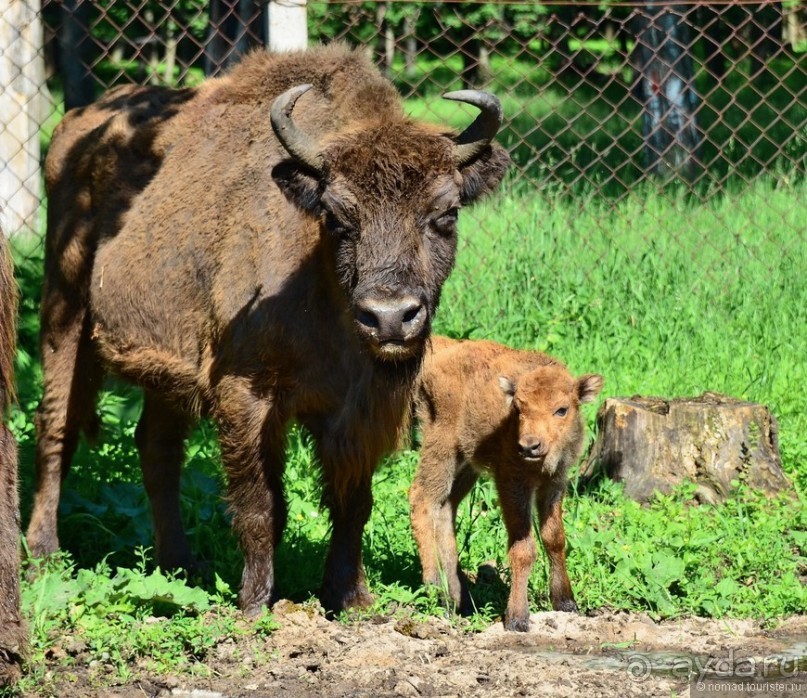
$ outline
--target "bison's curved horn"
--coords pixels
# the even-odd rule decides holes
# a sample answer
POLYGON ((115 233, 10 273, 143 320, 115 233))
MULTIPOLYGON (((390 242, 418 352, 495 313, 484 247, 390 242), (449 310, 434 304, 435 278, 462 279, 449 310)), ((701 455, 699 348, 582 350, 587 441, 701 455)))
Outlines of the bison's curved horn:
POLYGON ((480 113, 471 125, 466 128, 455 140, 454 153, 454 159, 457 167, 463 166, 479 155, 483 149, 489 145, 497 133, 502 123, 503 115, 501 104, 498 98, 489 93, 472 90, 461 90, 444 94, 443 98, 454 101, 468 103, 480 109, 480 113))
POLYGON ((318 173, 323 173, 323 161, 316 142, 296 125, 291 117, 291 113, 298 99, 311 88, 311 83, 293 87, 276 98, 271 106, 270 115, 271 124, 275 134, 280 142, 289 154, 306 167, 318 173))

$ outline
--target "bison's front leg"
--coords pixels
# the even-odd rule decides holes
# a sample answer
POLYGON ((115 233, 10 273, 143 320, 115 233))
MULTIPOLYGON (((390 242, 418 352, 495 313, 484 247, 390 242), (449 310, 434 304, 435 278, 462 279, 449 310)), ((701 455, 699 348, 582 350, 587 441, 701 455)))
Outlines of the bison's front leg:
POLYGON ((311 428, 319 447, 319 453, 323 468, 323 504, 329 508, 332 525, 332 534, 320 596, 321 603, 327 611, 336 613, 349 608, 366 608, 372 604, 373 598, 367 588, 362 559, 362 533, 371 513, 372 506, 371 479, 378 459, 364 454, 358 455, 341 436, 323 437, 315 424, 311 428))
POLYGON ((522 481, 496 477, 496 482, 509 541, 508 553, 511 570, 511 588, 504 620, 506 630, 526 632, 529 627, 528 582, 537 554, 536 544, 532 531, 532 513, 533 489, 522 481))
POLYGON ((244 556, 244 566, 238 604, 247 615, 255 615, 271 603, 275 592, 274 569, 274 552, 280 542, 287 517, 282 481, 285 445, 285 433, 283 423, 271 408, 271 401, 253 394, 242 379, 230 379, 221 386, 215 412, 219 427, 222 456, 228 479, 228 496, 233 519, 233 527, 239 539, 244 556))
POLYGON ((333 480, 346 477, 344 473, 326 472, 324 499, 330 510, 332 525, 332 534, 320 597, 323 608, 334 613, 350 608, 367 608, 374 602, 367 588, 361 550, 363 530, 370 516, 372 505, 371 482, 371 470, 366 473, 349 481, 349 490, 345 489, 345 482, 339 483, 333 480))

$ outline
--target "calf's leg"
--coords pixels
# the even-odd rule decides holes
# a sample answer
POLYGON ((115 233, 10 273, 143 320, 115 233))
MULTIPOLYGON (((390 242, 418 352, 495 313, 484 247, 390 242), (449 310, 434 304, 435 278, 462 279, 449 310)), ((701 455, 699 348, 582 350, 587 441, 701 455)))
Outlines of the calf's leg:
POLYGON ((146 490, 150 500, 154 527, 156 556, 159 566, 166 570, 182 568, 190 572, 198 572, 199 566, 191 551, 181 518, 180 499, 181 470, 184 457, 184 441, 187 436, 189 425, 188 417, 155 394, 146 392, 143 411, 135 433, 146 490))
POLYGON ((532 530, 533 488, 517 479, 497 478, 496 482, 504 519, 508 534, 508 553, 511 571, 511 588, 504 620, 506 630, 526 632, 529 627, 528 581, 537 555, 536 544, 532 530))
POLYGON ((467 581, 459 565, 456 542, 455 523, 457 507, 470 490, 477 478, 476 473, 466 464, 458 466, 452 433, 442 433, 437 427, 425 427, 424 441, 421 451, 421 461, 409 492, 410 520, 422 567, 424 585, 435 585, 446 593, 446 601, 453 610, 468 611, 471 605, 467 581))
POLYGON ((574 598, 567 572, 565 552, 565 534, 562 516, 563 489, 555 487, 539 492, 537 496, 537 506, 539 514, 540 536, 545 550, 549 559, 550 575, 550 598, 553 608, 558 611, 577 612, 578 608, 574 598))
POLYGON ((222 456, 228 479, 228 497, 232 514, 232 526, 239 539, 244 558, 239 604, 243 611, 250 616, 259 614, 262 607, 271 605, 275 592, 274 567, 274 552, 280 542, 287 518, 287 507, 284 496, 282 478, 284 465, 285 431, 283 422, 272 408, 270 399, 254 395, 245 379, 237 378, 225 378, 219 388, 215 415, 218 421, 222 456))

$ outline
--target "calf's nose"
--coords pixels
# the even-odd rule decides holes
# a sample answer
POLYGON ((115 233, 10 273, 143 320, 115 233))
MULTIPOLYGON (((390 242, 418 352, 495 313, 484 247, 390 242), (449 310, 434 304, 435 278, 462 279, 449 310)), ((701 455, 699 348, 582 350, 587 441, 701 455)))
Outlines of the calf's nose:
POLYGON ((529 436, 524 438, 519 441, 519 450, 522 457, 529 458, 536 458, 545 454, 543 447, 542 441, 536 437, 529 436))
POLYGON ((362 327, 380 342, 396 341, 403 342, 419 337, 425 328, 427 319, 427 312, 422 302, 414 296, 410 295, 391 298, 365 298, 357 302, 355 309, 355 318, 362 327))

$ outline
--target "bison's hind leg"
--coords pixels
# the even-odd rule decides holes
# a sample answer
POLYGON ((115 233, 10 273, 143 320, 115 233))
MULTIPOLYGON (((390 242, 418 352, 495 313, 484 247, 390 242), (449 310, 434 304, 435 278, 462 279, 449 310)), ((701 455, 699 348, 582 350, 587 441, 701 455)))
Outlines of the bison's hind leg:
POLYGON ((92 345, 87 311, 76 311, 68 322, 50 317, 48 308, 57 304, 44 300, 43 304, 42 349, 44 392, 36 417, 37 437, 36 466, 36 487, 32 514, 27 533, 27 545, 32 557, 42 557, 58 551, 57 512, 62 482, 68 473, 81 430, 92 436, 97 429, 96 401, 103 377, 103 369, 92 345))
POLYGON ((184 458, 184 443, 190 427, 190 418, 180 410, 153 393, 146 391, 142 415, 135 433, 146 490, 150 501, 154 526, 156 555, 159 566, 165 570, 183 569, 192 574, 205 572, 193 556, 181 518, 180 497, 181 470, 184 458))

